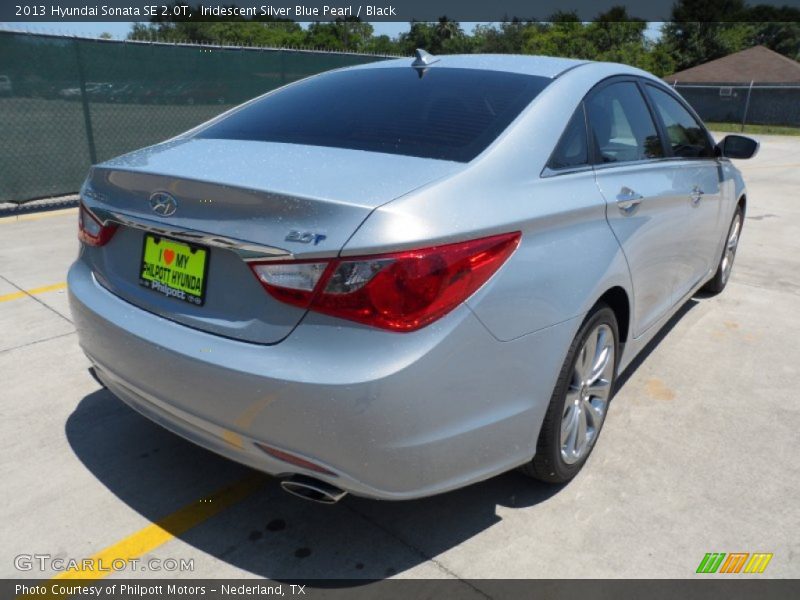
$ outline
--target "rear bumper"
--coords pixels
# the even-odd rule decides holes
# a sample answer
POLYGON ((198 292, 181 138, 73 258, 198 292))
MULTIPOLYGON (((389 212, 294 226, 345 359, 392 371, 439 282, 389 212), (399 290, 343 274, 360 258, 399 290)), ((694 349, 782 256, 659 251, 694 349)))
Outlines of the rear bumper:
POLYGON ((111 391, 139 412, 172 431, 219 454, 277 476, 300 473, 316 477, 357 495, 387 499, 404 499, 431 495, 482 480, 526 462, 533 455, 538 432, 557 374, 578 321, 569 321, 510 342, 497 342, 465 305, 418 333, 396 334, 354 325, 311 313, 286 340, 272 347, 234 341, 183 326, 137 308, 100 287, 88 266, 79 259, 71 268, 68 280, 71 307, 82 347, 111 391), (329 477, 282 462, 256 448, 257 441, 308 459, 338 474, 329 477))

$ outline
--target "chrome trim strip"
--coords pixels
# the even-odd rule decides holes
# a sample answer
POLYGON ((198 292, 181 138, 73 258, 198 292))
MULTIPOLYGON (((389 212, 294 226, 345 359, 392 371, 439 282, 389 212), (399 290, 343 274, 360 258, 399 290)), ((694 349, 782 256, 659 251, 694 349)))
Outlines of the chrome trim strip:
POLYGON ((553 169, 547 166, 542 171, 539 177, 544 178, 555 177, 565 175, 593 171, 593 165, 581 165, 574 167, 566 167, 559 169, 553 169))
POLYGON ((582 165, 578 167, 567 167, 560 169, 552 169, 546 165, 539 177, 545 178, 591 170, 600 171, 615 168, 621 168, 662 163, 673 163, 681 161, 689 161, 694 164, 700 161, 708 161, 716 165, 719 158, 711 157, 681 157, 672 156, 630 161, 600 163, 589 165, 582 165))
POLYGON ((665 162, 667 159, 673 157, 659 157, 657 158, 651 158, 629 161, 610 162, 602 163, 597 163, 593 165, 596 171, 618 168, 633 167, 639 166, 652 165, 665 162))
POLYGON ((284 260, 293 258, 293 254, 289 251, 281 248, 248 242, 233 238, 171 225, 167 226, 138 217, 134 217, 118 212, 113 212, 107 209, 95 206, 90 208, 84 202, 84 207, 88 210, 103 224, 112 223, 143 230, 155 234, 173 238, 188 242, 230 250, 236 253, 245 261, 274 260, 284 260))

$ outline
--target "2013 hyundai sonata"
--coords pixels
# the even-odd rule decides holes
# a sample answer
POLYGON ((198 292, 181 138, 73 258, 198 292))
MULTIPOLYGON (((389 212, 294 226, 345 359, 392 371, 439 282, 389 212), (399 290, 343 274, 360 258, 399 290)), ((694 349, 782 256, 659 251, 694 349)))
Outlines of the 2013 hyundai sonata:
POLYGON ((623 65, 541 57, 503 56, 432 56, 419 50, 417 57, 369 64, 314 76, 257 98, 181 136, 93 167, 81 191, 80 256, 69 272, 70 299, 81 342, 98 378, 119 398, 163 426, 217 453, 283 478, 284 488, 307 498, 332 503, 348 492, 372 498, 403 499, 430 495, 470 484, 516 467, 544 481, 563 482, 577 475, 598 440, 618 375, 689 296, 703 287, 719 293, 729 280, 747 200, 741 175, 729 159, 753 156, 757 142, 733 135, 716 145, 696 114, 676 93, 652 75, 623 65))

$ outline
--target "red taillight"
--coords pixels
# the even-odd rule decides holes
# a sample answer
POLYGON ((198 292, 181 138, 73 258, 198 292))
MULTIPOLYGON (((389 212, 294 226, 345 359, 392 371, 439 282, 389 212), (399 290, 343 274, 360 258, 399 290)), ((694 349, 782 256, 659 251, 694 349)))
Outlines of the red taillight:
POLYGON ((79 208, 79 232, 78 236, 81 241, 90 246, 103 246, 111 239, 117 229, 117 225, 113 224, 103 225, 82 203, 79 208))
POLYGON ((520 239, 520 232, 515 232, 470 241, 396 253, 315 262, 251 263, 251 268, 267 291, 281 301, 318 312, 394 331, 414 331, 444 316, 483 285, 514 251, 520 239))

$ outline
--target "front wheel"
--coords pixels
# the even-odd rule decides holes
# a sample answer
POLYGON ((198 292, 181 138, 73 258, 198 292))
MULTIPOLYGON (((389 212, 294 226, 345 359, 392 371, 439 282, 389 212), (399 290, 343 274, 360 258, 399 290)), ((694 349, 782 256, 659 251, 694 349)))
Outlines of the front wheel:
POLYGON ((722 292, 728 283, 733 265, 741 233, 744 217, 744 213, 741 207, 737 207, 729 229, 722 255, 716 272, 714 276, 702 289, 715 295, 722 292))
POLYGON ((618 345, 618 324, 614 313, 607 305, 598 305, 587 317, 572 342, 561 370, 540 431, 536 454, 530 462, 522 467, 523 472, 539 480, 554 483, 564 483, 575 477, 584 464, 595 445, 603 425, 615 383, 618 345))

